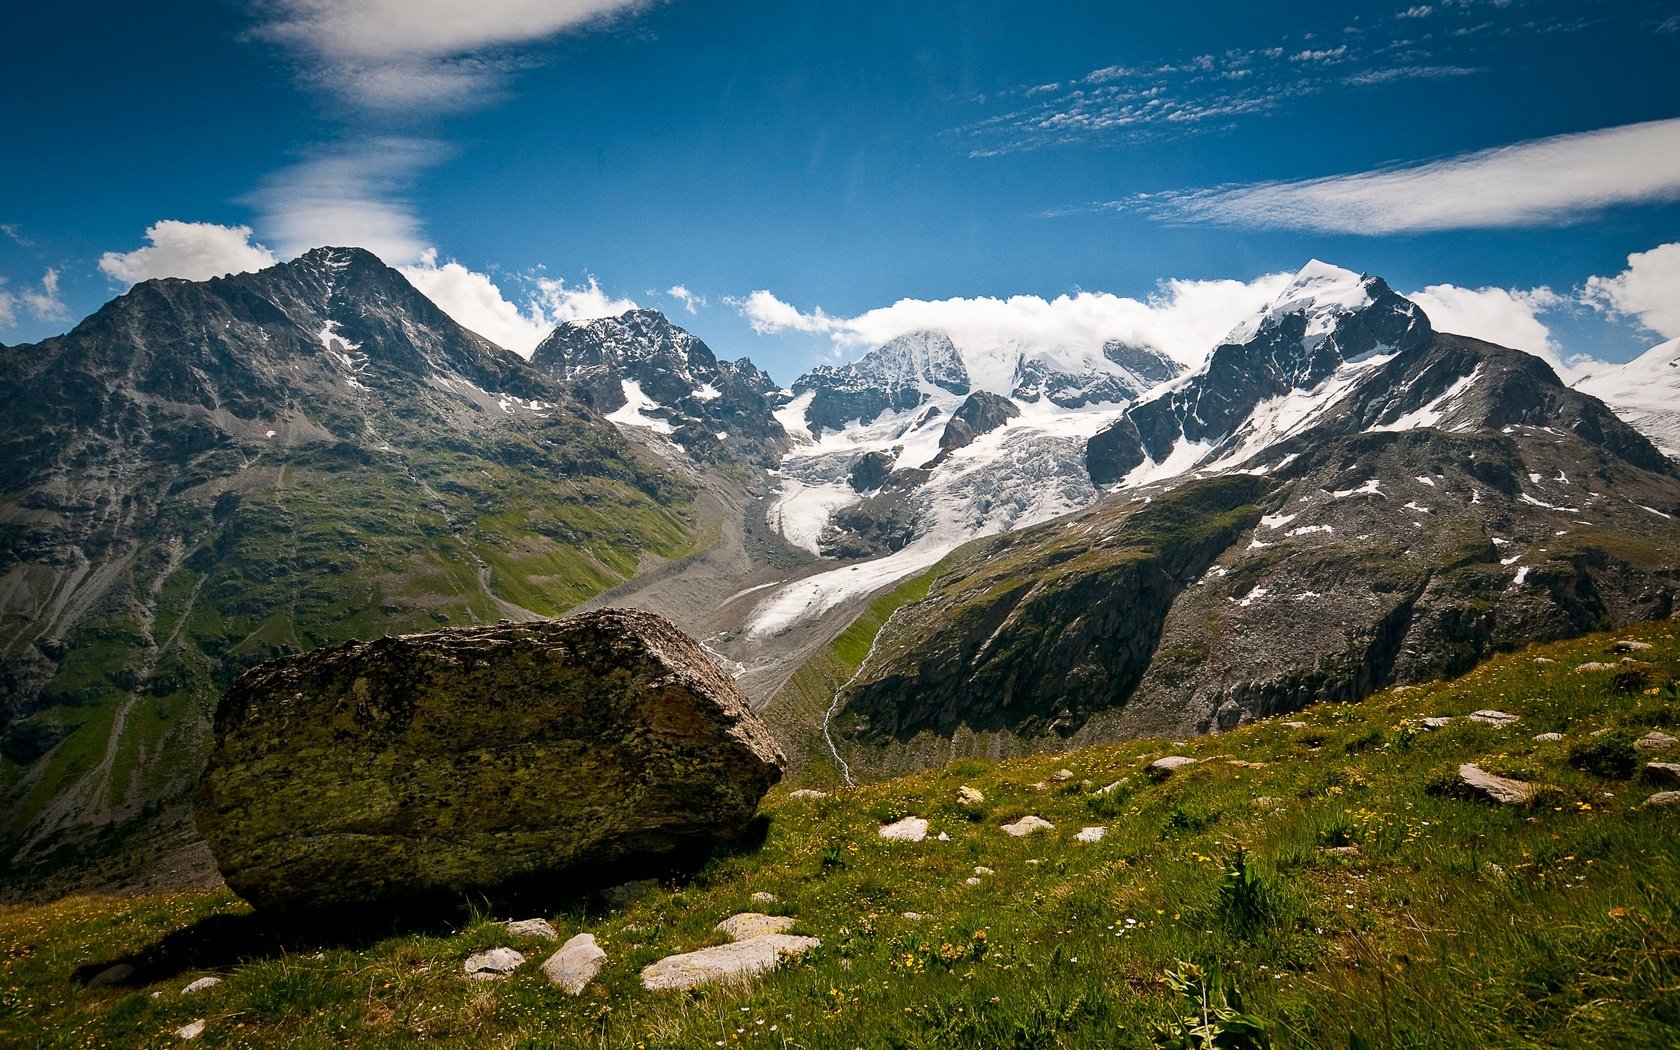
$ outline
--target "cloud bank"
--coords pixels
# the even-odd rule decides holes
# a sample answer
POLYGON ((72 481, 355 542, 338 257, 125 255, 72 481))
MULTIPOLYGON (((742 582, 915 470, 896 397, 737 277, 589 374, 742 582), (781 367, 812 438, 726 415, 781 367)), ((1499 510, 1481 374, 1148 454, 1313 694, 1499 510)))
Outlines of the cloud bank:
POLYGON ((1279 272, 1251 280, 1169 280, 1161 282, 1157 293, 1144 299, 1088 292, 1061 295, 1053 299, 1031 296, 956 298, 935 301, 906 299, 850 317, 836 317, 818 309, 802 311, 764 289, 729 301, 759 333, 797 332, 829 335, 837 357, 850 349, 878 345, 906 332, 928 329, 942 330, 960 346, 978 348, 1017 342, 1046 347, 1099 348, 1112 339, 1157 349, 1190 366, 1199 363, 1211 347, 1236 324, 1272 301, 1288 284, 1294 275, 1279 272))
POLYGON ((1519 227, 1576 221, 1613 206, 1680 200, 1680 118, 1546 138, 1405 167, 1301 180, 1141 196, 1108 206, 1173 220, 1332 233, 1388 234, 1462 229, 1519 227))

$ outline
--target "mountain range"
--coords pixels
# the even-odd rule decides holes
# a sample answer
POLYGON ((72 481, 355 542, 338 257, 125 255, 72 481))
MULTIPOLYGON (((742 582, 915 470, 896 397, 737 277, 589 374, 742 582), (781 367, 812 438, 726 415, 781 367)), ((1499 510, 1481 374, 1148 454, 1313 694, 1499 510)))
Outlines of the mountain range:
POLYGON ((1502 649, 1672 614, 1680 586, 1679 357, 1674 342, 1569 387, 1534 356, 1443 332, 1381 280, 1313 261, 1267 309, 1232 331, 1193 369, 1146 345, 959 345, 943 331, 906 332, 850 364, 815 368, 784 391, 749 361, 720 362, 705 343, 651 309, 557 326, 527 361, 467 331, 366 251, 323 248, 253 275, 143 282, 59 338, 0 350, 0 768, 8 890, 191 877, 207 867, 180 803, 202 760, 207 710, 238 670, 272 656, 346 639, 623 603, 670 615, 735 673, 806 777, 872 775, 945 760, 1140 735, 1210 733, 1322 699, 1359 699, 1379 687, 1458 674, 1502 649))

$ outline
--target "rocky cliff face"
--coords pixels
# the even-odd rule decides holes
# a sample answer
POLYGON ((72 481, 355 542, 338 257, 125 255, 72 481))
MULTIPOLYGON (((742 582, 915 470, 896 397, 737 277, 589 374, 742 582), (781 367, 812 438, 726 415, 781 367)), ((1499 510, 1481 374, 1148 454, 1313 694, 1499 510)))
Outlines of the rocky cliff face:
POLYGON ((97 835, 102 853, 120 851, 122 834, 170 845, 190 839, 180 802, 202 759, 210 702, 242 668, 282 653, 398 630, 554 614, 633 573, 644 555, 683 549, 688 488, 635 452, 614 428, 541 371, 458 326, 397 274, 360 249, 320 249, 270 270, 201 282, 143 282, 62 337, 4 351, 0 388, 0 726, 5 818, 0 849, 20 873, 56 856, 66 865, 97 835))
POLYGON ((1680 587, 1680 479, 1673 465, 1600 403, 1564 387, 1543 361, 1462 337, 1433 335, 1363 366, 1325 404, 1323 387, 1313 388, 1314 424, 1286 436, 1252 416, 1224 428, 1232 450, 1253 441, 1256 454, 1202 480, 1186 477, 1121 491, 1092 511, 977 545, 936 579, 926 601, 902 608, 880 635, 874 654, 844 695, 836 724, 853 767, 883 769, 952 752, 1056 746, 1064 741, 1213 731, 1324 699, 1355 699, 1383 686, 1459 674, 1498 650, 1673 614, 1680 587))
POLYGON ((720 363, 705 342, 673 324, 658 311, 639 309, 618 316, 559 325, 538 347, 532 358, 533 366, 568 385, 578 396, 614 421, 663 433, 699 460, 733 459, 773 466, 786 446, 787 435, 773 414, 786 401, 786 394, 748 359, 720 363))
POLYGON ((331 647, 265 664, 241 676, 217 706, 213 750, 199 788, 195 817, 230 888, 261 909, 318 910, 447 898, 520 880, 579 878, 581 869, 675 849, 688 843, 737 833, 751 820, 765 791, 779 779, 785 761, 733 682, 697 643, 657 616, 611 609, 544 623, 449 630, 331 647))

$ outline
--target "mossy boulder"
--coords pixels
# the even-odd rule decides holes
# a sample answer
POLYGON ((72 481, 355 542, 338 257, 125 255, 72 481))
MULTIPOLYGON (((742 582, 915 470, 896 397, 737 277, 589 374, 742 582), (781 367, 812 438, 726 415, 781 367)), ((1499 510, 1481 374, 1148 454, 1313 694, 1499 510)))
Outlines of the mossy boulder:
POLYGON ((657 615, 608 609, 554 621, 438 631, 325 648, 256 667, 237 680, 216 708, 214 748, 199 786, 195 817, 230 888, 259 908, 290 911, 401 903, 489 888, 669 851, 739 831, 752 820, 762 795, 780 778, 785 760, 737 687, 694 640, 657 615))

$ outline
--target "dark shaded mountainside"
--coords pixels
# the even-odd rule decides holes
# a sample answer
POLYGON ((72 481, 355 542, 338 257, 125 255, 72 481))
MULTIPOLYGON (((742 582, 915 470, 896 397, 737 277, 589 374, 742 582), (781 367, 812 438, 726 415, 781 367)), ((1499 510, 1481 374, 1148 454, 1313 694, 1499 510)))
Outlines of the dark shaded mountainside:
MULTIPOLYGON (((1318 367, 1321 393, 1314 424, 1262 449, 1237 467, 1114 492, 1089 512, 964 547, 934 571, 926 599, 899 608, 878 636, 872 654, 838 700, 833 729, 840 753, 858 772, 878 774, 946 760, 954 754, 1001 754, 1143 735, 1207 733, 1325 700, 1356 700, 1382 687, 1458 675, 1497 651, 1674 614, 1680 581, 1680 472, 1597 400, 1567 389, 1544 363, 1530 355, 1413 326, 1400 332, 1406 348, 1361 346, 1352 365, 1318 367)), ((1206 371, 1177 387, 1176 402, 1233 403, 1264 383, 1235 368, 1242 381, 1224 387, 1206 371)), ((1262 372, 1271 374, 1277 345, 1264 340, 1250 346, 1262 372)), ((1226 421, 1221 437, 1251 431, 1252 414, 1226 421)), ((1100 459, 1115 447, 1101 434, 1092 443, 1100 459)))
POLYGON ((86 876, 125 842, 140 843, 158 872, 178 866, 170 852, 192 841, 179 801, 200 770, 210 704, 238 671, 279 654, 424 628, 553 615, 691 544, 690 486, 647 458, 557 380, 458 325, 395 272, 361 249, 320 249, 264 271, 201 282, 161 280, 140 284, 61 337, 0 351, 0 789, 5 795, 0 857, 14 883, 26 872, 81 863, 86 876))

